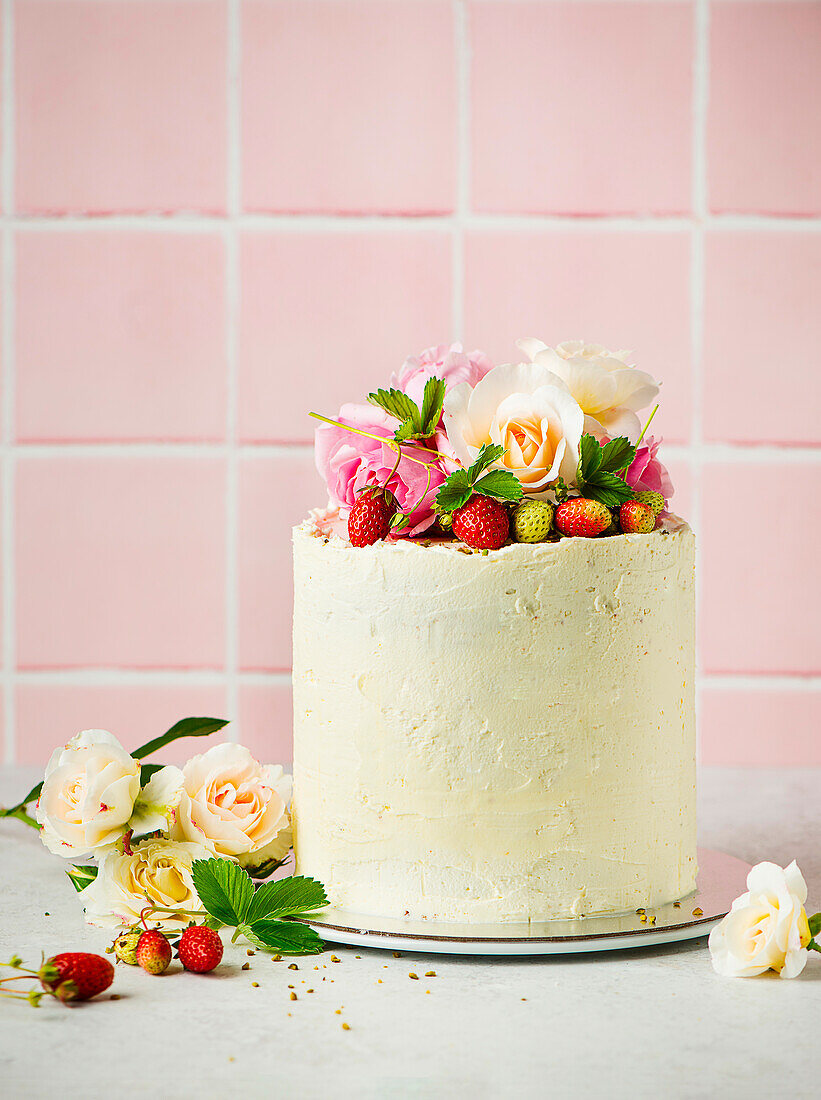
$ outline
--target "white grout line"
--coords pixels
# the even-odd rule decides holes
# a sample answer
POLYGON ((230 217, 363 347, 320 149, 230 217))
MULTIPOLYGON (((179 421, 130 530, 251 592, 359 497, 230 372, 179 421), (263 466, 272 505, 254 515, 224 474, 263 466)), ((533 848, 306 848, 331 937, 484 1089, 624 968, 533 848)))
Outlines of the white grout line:
MULTIPOLYGON (((16 709, 14 674, 16 658, 15 519, 15 475, 16 459, 14 449, 15 371, 14 324, 15 295, 14 274, 15 261, 13 232, 4 225, 0 247, 0 274, 2 278, 2 377, 2 500, 0 507, 2 518, 2 633, 3 737, 5 761, 13 765, 16 757, 15 741, 16 709)), ((14 77, 14 0, 2 0, 2 117, 2 176, 0 180, 0 203, 4 223, 14 210, 15 142, 14 77)))
POLYGON ((454 0, 453 11, 456 62, 454 78, 456 83, 457 106, 456 111, 456 207, 453 220, 452 261, 452 340, 463 341, 469 337, 464 330, 465 274, 465 228, 470 209, 470 64, 468 22, 469 17, 467 7, 463 0, 454 0))
MULTIPOLYGON (((696 0, 693 11, 693 34, 694 46, 692 102, 692 202, 694 217, 691 233, 690 282, 691 359, 691 382, 690 393, 692 404, 691 437, 691 468, 692 472, 691 525, 696 533, 697 559, 695 582, 697 637, 699 628, 702 588, 698 534, 702 530, 703 498, 702 491, 704 450, 703 441, 702 403, 704 388, 703 372, 705 271, 704 258, 704 226, 707 215, 706 121, 709 86, 708 0, 696 0)), ((696 719, 697 759, 701 760, 701 688, 705 678, 698 645, 696 651, 696 719)))
MULTIPOLYGON (((116 687, 133 686, 226 686, 232 677, 227 671, 215 669, 148 669, 89 667, 70 669, 19 669, 15 677, 20 684, 52 686, 112 686, 116 687)), ((236 680, 241 684, 290 685, 291 675, 288 670, 272 671, 244 671, 238 670, 235 675, 236 680)))
POLYGON ((240 271, 237 219, 241 202, 240 77, 241 41, 241 14, 238 0, 228 0, 227 10, 228 30, 227 36, 228 98, 227 109, 228 131, 228 151, 227 180, 229 221, 226 236, 226 440, 228 449, 226 468, 226 574, 225 579, 226 621, 225 629, 226 709, 230 724, 228 737, 232 740, 241 740, 239 721, 239 696, 237 678, 239 659, 239 462, 237 446, 238 428, 240 271))

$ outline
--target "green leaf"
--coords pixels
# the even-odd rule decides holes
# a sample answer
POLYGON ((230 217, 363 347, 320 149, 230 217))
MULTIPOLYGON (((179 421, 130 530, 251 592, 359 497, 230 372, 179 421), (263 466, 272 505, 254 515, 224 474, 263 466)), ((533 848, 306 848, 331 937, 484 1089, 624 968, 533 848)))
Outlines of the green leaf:
POLYGON ((812 937, 814 937, 820 933, 821 933, 821 912, 820 912, 808 917, 809 930, 812 937))
POLYGON ((318 954, 324 950, 324 943, 314 929, 307 925, 291 921, 273 920, 259 920, 252 924, 244 923, 240 928, 240 932, 258 948, 282 954, 297 955, 318 954))
POLYGON ((76 892, 81 892, 97 877, 98 869, 95 865, 76 865, 65 872, 74 886, 76 892))
POLYGON ((209 913, 227 925, 238 926, 243 922, 254 895, 254 888, 250 876, 239 866, 227 860, 213 858, 206 860, 195 860, 192 866, 192 876, 196 890, 204 906, 209 913))
POLYGON ((581 438, 579 446, 579 460, 577 470, 577 477, 580 482, 585 482, 601 467, 602 457, 602 449, 597 439, 590 434, 586 433, 581 438))
POLYGON ((131 755, 137 759, 143 759, 176 740, 186 737, 198 737, 207 736, 223 728, 228 724, 228 720, 205 717, 189 717, 179 721, 164 734, 146 743, 133 751, 131 755))
POLYGON ((443 379, 433 376, 426 381, 421 409, 421 416, 422 434, 426 438, 433 434, 439 424, 446 390, 446 385, 443 379))
POLYGON ((519 481, 512 472, 498 469, 489 471, 475 483, 474 488, 476 493, 483 495, 511 501, 518 501, 523 495, 523 489, 519 481))
POLYGON ((627 468, 633 461, 636 455, 636 449, 626 437, 618 437, 611 440, 601 448, 600 468, 604 471, 615 473, 627 468))
POLYGON ((157 763, 151 763, 147 764, 143 764, 140 769, 140 783, 141 787, 146 785, 154 774, 162 769, 164 765, 157 763))
POLYGON ((473 492, 472 487, 462 488, 448 486, 446 482, 440 489, 436 498, 437 509, 441 512, 446 513, 452 513, 467 503, 473 492))
POLYGON ((505 448, 499 445, 487 444, 483 444, 476 458, 467 471, 468 476, 472 485, 481 473, 495 461, 503 457, 505 453, 505 448))
POLYGON ((421 423, 419 410, 415 402, 400 390, 392 388, 388 390, 380 389, 369 394, 367 398, 368 402, 382 409, 390 415, 401 421, 411 420, 417 427, 418 431, 421 427, 421 423))
POLYGON ((814 938, 809 941, 807 945, 807 949, 815 951, 821 953, 821 945, 814 938))
POLYGON ((258 888, 244 918, 244 922, 252 924, 259 920, 289 916, 313 911, 327 906, 328 902, 323 885, 310 877, 292 876, 275 881, 268 882, 258 888))
POLYGON ((400 443, 420 438, 422 434, 417 430, 417 426, 413 419, 406 419, 394 433, 394 440, 400 443))
POLYGON ((583 495, 588 498, 600 501, 608 507, 613 508, 628 500, 633 499, 635 493, 623 480, 614 474, 603 471, 599 471, 585 482, 583 495))
POLYGON ((38 799, 42 790, 43 784, 41 780, 28 794, 24 799, 14 806, 9 808, 0 808, 0 818, 7 817, 20 817, 21 812, 32 802, 38 799))

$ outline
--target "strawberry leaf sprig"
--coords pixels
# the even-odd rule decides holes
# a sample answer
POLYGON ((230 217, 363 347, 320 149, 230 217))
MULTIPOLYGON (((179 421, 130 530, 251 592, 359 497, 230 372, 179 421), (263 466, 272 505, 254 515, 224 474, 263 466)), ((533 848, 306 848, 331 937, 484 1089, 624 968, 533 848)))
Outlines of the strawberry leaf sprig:
POLYGON ((440 421, 446 389, 445 381, 435 376, 428 378, 424 389, 421 409, 407 394, 395 388, 378 390, 369 394, 367 399, 370 404, 374 405, 400 421, 400 426, 395 430, 394 439, 397 443, 427 440, 435 434, 440 421))
POLYGON ((506 449, 498 445, 484 444, 470 467, 457 470, 449 476, 439 490, 436 499, 436 511, 441 515, 449 515, 466 504, 474 493, 501 501, 516 502, 523 496, 522 485, 512 472, 500 469, 488 470, 490 466, 504 455, 506 449))
POLYGON ((581 437, 579 449, 579 461, 577 469, 577 487, 582 497, 599 501, 609 508, 614 508, 635 497, 635 493, 618 474, 628 468, 635 458, 637 450, 626 437, 618 437, 603 445, 592 435, 586 434, 581 437))

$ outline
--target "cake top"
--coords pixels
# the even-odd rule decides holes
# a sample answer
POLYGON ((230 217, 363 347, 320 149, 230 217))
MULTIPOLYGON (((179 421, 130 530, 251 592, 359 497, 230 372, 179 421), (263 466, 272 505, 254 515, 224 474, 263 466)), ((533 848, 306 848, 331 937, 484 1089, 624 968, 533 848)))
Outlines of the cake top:
MULTIPOLYGON (((657 457, 660 442, 647 434, 659 388, 653 377, 633 366, 630 353, 572 340, 552 348, 533 338, 517 341, 526 361, 495 366, 483 352, 465 352, 460 344, 436 346, 406 360, 384 388, 368 394, 365 404, 344 404, 335 419, 312 413, 321 422, 315 433, 316 465, 329 490, 328 522, 334 521, 334 534, 358 547, 385 539, 454 540, 476 549, 497 549, 510 541, 534 543, 577 537, 605 537, 669 529, 668 505, 673 489, 668 472, 657 457)), ((314 526, 325 521, 314 513, 314 526)))

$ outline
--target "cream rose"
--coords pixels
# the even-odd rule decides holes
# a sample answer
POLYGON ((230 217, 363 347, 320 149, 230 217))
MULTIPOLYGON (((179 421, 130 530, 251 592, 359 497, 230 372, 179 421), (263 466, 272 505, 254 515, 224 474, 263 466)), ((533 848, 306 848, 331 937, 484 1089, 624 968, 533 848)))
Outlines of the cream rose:
POLYGON ((50 851, 66 858, 73 858, 111 846, 125 833, 140 787, 140 765, 124 749, 112 734, 103 730, 86 730, 77 734, 52 754, 46 769, 44 782, 37 808, 37 820, 41 827, 41 839, 50 851))
POLYGON ((484 443, 504 446, 506 452, 496 465, 515 474, 527 494, 543 496, 551 484, 561 475, 569 486, 575 482, 579 443, 583 430, 584 416, 577 402, 568 392, 564 383, 541 362, 493 367, 472 389, 466 382, 455 387, 445 397, 444 416, 447 436, 457 458, 466 467, 472 463, 484 443))
POLYGON ((807 946, 811 938, 805 906, 808 888, 795 860, 784 869, 770 862, 761 862, 750 870, 747 880, 748 892, 736 899, 730 912, 710 934, 709 945, 714 970, 723 976, 736 977, 756 976, 770 969, 779 973, 782 978, 796 977, 804 968, 808 955, 807 946))
POLYGON ((623 435, 635 441, 640 433, 640 423, 637 412, 649 406, 659 391, 659 386, 650 375, 638 370, 627 361, 630 353, 624 350, 612 352, 600 345, 574 341, 565 342, 552 349, 538 339, 528 338, 519 341, 518 345, 534 362, 542 364, 562 380, 585 414, 585 431, 599 437, 605 435, 611 438, 623 435))
MULTIPOLYGON (((129 855, 113 849, 102 858, 96 878, 81 892, 88 923, 103 927, 114 927, 134 924, 148 905, 198 912, 204 910, 195 889, 191 872, 194 860, 210 858, 210 853, 200 845, 159 839, 147 839, 134 846, 129 855)), ((188 924, 189 917, 158 913, 152 918, 165 924, 188 924)))
POLYGON ((258 763, 246 748, 232 743, 224 743, 190 759, 183 769, 183 790, 172 832, 172 837, 201 844, 214 855, 229 857, 250 869, 284 857, 291 846, 290 823, 286 807, 290 794, 291 781, 279 766, 264 766, 258 763))

